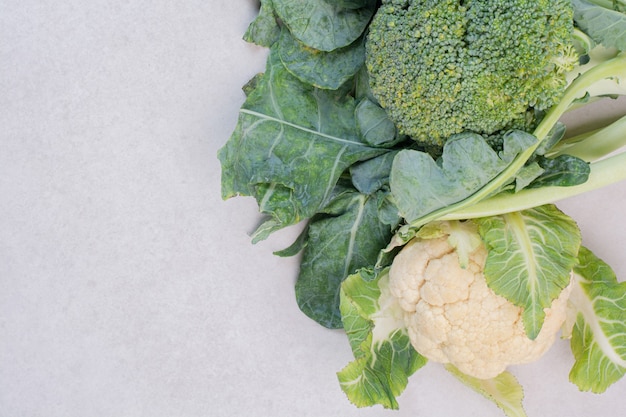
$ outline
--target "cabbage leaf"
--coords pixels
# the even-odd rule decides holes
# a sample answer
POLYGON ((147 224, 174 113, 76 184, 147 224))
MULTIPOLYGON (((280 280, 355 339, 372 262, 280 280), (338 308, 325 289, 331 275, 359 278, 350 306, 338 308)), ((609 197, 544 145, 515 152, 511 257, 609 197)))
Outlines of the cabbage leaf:
POLYGON ((384 187, 387 187, 389 183, 389 173, 395 156, 398 151, 392 151, 371 159, 351 166, 349 170, 352 182, 359 191, 366 194, 371 194, 384 187))
POLYGON ((262 0, 261 3, 259 13, 255 19, 249 25, 243 37, 244 41, 256 44, 260 46, 269 47, 278 40, 281 30, 276 18, 272 0, 262 0))
POLYGON ((379 404, 386 408, 397 409, 398 405, 396 397, 400 395, 407 385, 409 376, 426 364, 427 360, 412 347, 402 318, 403 314, 398 302, 389 292, 388 268, 377 273, 370 270, 362 270, 348 277, 341 286, 340 306, 345 328, 355 359, 337 374, 342 389, 352 403, 359 407, 364 407, 379 404))
POLYGON ((603 7, 592 2, 584 0, 572 0, 572 4, 574 8, 574 19, 578 26, 594 40, 599 43, 607 47, 615 47, 620 50, 626 50, 626 14, 623 9, 621 11, 603 7))
MULTIPOLYGON (((391 237, 394 224, 386 224, 380 220, 380 209, 386 193, 362 194, 351 187, 339 186, 334 190, 331 202, 319 213, 314 216, 309 223, 303 241, 303 250, 299 273, 296 283, 296 299, 299 307, 306 315, 327 328, 341 328, 342 324, 339 302, 339 292, 342 281, 349 275, 364 267, 372 265, 376 260, 380 249, 391 237)), ((400 221, 396 216, 395 223, 400 221)))
POLYGON ((272 0, 277 14, 293 35, 304 44, 315 49, 323 51, 330 51, 347 46, 361 36, 374 13, 376 4, 376 0, 368 0, 344 2, 343 6, 331 0, 272 0))
POLYGON ((445 367, 449 372, 466 385, 496 404, 504 412, 507 417, 527 417, 522 404, 524 394, 523 389, 513 374, 505 371, 493 378, 485 380, 469 376, 461 372, 451 364, 447 364, 445 367))
POLYGON ((576 283, 570 297, 571 310, 569 315, 570 329, 566 335, 571 335, 571 348, 575 358, 575 362, 570 373, 570 380, 582 390, 597 393, 603 392, 626 373, 626 282, 618 282, 610 266, 598 258, 588 248, 582 247, 579 254, 580 263, 574 268, 576 283))
POLYGON ((253 235, 254 241, 263 239, 276 230, 311 217, 325 206, 341 174, 354 163, 374 157, 389 151, 379 148, 374 148, 363 142, 357 131, 355 117, 356 101, 342 91, 322 90, 301 82, 287 71, 278 57, 275 45, 271 50, 265 73, 248 96, 241 109, 238 122, 232 135, 224 147, 217 153, 222 165, 222 198, 228 198, 238 195, 254 196, 259 204, 259 210, 270 216, 253 235))
POLYGON ((282 28, 278 43, 278 51, 281 61, 292 74, 305 83, 324 89, 338 89, 357 73, 364 64, 365 60, 365 46, 364 37, 360 37, 356 41, 345 47, 328 52, 320 51, 306 46, 293 37, 287 28, 282 28))
POLYGON ((508 167, 517 155, 537 142, 533 135, 520 131, 512 131, 504 136, 504 150, 499 153, 493 150, 481 135, 473 133, 463 133, 454 136, 445 143, 441 158, 436 161, 427 153, 414 150, 403 150, 395 157, 390 177, 391 192, 402 216, 406 219, 407 223, 412 223, 440 209, 449 209, 454 204, 464 200, 482 188, 508 167))
POLYGON ((581 235, 576 223, 553 205, 544 205, 532 209, 479 219, 474 219, 479 227, 479 232, 489 250, 484 270, 485 278, 489 287, 496 293, 523 309, 522 318, 527 336, 531 339, 535 339, 541 330, 545 317, 544 309, 550 307, 552 302, 571 281, 571 271, 577 262, 577 256, 581 241, 581 235))
POLYGON ((356 110, 357 125, 361 136, 366 142, 374 146, 390 146, 394 145, 403 139, 397 133, 397 129, 382 107, 368 98, 364 98, 359 103, 356 110))

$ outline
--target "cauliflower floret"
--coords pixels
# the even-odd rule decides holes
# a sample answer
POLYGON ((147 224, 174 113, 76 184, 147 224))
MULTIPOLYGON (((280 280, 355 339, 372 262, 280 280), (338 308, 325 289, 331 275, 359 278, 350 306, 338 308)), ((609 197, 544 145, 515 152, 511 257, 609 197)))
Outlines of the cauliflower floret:
POLYGON ((462 268, 454 247, 449 243, 448 236, 424 240, 417 238, 407 244, 396 257, 389 272, 391 294, 397 298, 404 311, 404 320, 413 347, 426 358, 441 363, 451 363, 464 373, 481 379, 493 378, 505 370, 508 365, 532 362, 540 358, 554 342, 556 334, 565 320, 567 301, 572 285, 567 287, 546 311, 546 316, 542 329, 535 340, 529 339, 525 332, 521 316, 522 309, 495 293, 487 286, 483 272, 487 254, 485 246, 481 243, 471 252, 466 267, 462 268))

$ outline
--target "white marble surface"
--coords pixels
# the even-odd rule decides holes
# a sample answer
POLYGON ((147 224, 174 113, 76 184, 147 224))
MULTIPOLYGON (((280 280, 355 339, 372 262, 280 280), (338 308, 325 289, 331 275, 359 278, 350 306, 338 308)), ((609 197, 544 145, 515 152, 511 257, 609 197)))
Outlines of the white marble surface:
MULTIPOLYGON (((345 335, 318 327, 298 311, 292 295, 298 260, 276 258, 271 252, 289 244, 297 231, 288 229, 253 247, 247 235, 258 221, 255 203, 249 199, 220 200, 217 150, 227 140, 244 97, 239 87, 263 67, 266 51, 243 43, 241 36, 256 10, 254 0, 169 1, 73 0, 4 0, 0 6, 0 417, 115 417, 422 416, 501 416, 499 409, 464 387, 434 363, 415 374, 400 401, 401 411, 391 412, 376 408, 359 410, 350 405, 339 388, 334 374, 351 359, 345 335)), ((538 363, 512 369, 526 388, 528 416, 622 416, 626 410, 626 381, 621 381, 602 396, 579 392, 566 378, 572 361, 566 341, 561 341, 538 363)), ((561 203, 579 222, 587 244, 616 268, 622 279, 626 276, 625 183, 561 203)))

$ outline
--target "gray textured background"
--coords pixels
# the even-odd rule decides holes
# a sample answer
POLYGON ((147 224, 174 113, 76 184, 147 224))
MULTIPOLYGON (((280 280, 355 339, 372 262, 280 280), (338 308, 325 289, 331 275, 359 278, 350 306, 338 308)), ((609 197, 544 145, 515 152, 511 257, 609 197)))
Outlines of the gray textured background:
MULTIPOLYGON (((258 245, 251 245, 247 234, 258 222, 255 203, 249 199, 220 200, 217 150, 227 140, 244 97, 239 87, 263 67, 266 51, 246 44, 240 38, 255 13, 253 0, 176 1, 71 0, 67 1, 0 1, 0 417, 313 416, 502 416, 495 406, 460 385, 436 364, 430 364, 413 376, 397 412, 352 408, 339 388, 334 374, 351 359, 345 335, 318 327, 298 311, 292 294, 298 259, 279 259, 271 253, 289 244, 298 231, 287 230, 258 245)), ((526 388, 528 416, 606 416, 626 413, 626 381, 622 381, 603 396, 579 393, 566 379, 572 361, 566 342, 560 341, 539 363, 513 369, 526 388)), ((626 277, 625 235, 626 185, 621 184, 560 204, 579 221, 587 244, 626 277)))

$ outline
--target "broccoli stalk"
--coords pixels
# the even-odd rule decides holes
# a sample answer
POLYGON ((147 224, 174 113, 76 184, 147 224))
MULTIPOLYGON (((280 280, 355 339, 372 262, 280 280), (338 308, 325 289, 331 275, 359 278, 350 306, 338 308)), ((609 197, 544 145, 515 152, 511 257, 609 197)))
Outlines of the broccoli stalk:
POLYGON ((552 149, 545 155, 551 158, 563 155, 570 155, 581 159, 590 163, 597 161, 618 150, 626 144, 626 116, 622 116, 621 118, 601 128, 590 131, 562 140, 552 149))

